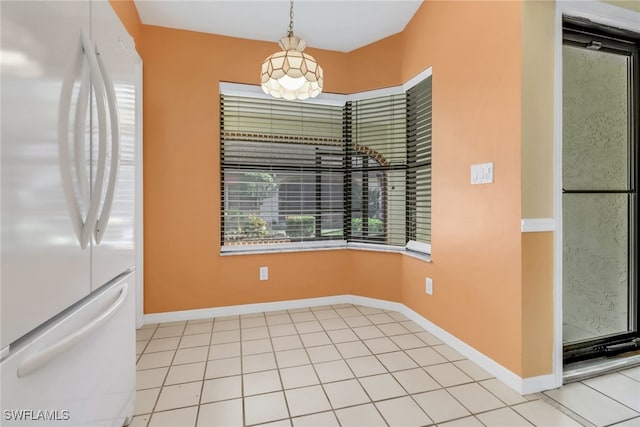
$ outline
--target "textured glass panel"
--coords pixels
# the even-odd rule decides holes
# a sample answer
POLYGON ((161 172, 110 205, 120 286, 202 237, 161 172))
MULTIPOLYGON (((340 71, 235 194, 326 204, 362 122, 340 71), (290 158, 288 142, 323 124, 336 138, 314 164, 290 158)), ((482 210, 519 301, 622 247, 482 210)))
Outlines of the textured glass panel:
POLYGON ((627 194, 564 194, 563 199, 563 228, 564 250, 563 259, 563 303, 565 331, 565 341, 572 342, 627 331, 628 326, 628 211, 629 203, 627 194))
POLYGON ((605 52, 595 51, 564 45, 563 52, 563 188, 567 190, 626 190, 628 185, 627 151, 628 131, 628 57, 605 52))

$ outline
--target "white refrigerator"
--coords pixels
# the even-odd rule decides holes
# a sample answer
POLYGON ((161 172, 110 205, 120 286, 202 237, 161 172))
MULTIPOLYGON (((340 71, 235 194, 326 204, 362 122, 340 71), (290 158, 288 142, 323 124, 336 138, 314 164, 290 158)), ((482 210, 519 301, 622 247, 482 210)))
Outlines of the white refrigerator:
POLYGON ((40 425, 119 426, 128 423, 133 412, 135 392, 135 265, 136 147, 142 142, 136 140, 136 64, 139 60, 130 37, 107 0, 75 1, 48 1, 1 0, 0 5, 0 132, 1 186, 0 331, 0 426, 40 425))

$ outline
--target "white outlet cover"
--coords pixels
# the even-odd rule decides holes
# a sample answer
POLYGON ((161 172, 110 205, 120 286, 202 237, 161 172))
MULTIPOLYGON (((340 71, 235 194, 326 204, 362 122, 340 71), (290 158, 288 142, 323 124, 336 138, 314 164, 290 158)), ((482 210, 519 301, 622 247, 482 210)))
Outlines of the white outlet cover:
POLYGON ((260 280, 265 281, 263 280, 268 280, 268 267, 260 267, 260 271, 259 276, 260 274, 260 280))
POLYGON ((433 295, 433 280, 430 278, 426 278, 425 281, 425 290, 428 295, 433 295))

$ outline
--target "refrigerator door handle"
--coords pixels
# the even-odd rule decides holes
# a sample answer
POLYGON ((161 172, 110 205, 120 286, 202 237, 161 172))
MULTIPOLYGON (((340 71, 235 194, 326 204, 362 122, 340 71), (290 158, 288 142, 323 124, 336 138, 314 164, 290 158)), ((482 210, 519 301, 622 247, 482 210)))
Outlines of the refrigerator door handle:
POLYGON ((95 51, 85 33, 82 33, 82 37, 83 47, 90 66, 92 85, 95 93, 98 117, 98 158, 95 181, 92 190, 90 206, 87 215, 87 219, 84 224, 82 236, 82 241, 86 246, 90 242, 97 219, 102 195, 105 175, 107 148, 106 133, 107 129, 105 105, 106 104, 105 89, 105 85, 95 51))
MULTIPOLYGON (((60 170, 65 199, 72 224, 82 250, 88 246, 97 219, 103 188, 106 163, 106 133, 105 86, 100 73, 100 68, 90 41, 83 31, 75 55, 68 68, 61 88, 60 105, 58 112, 58 145, 60 162, 60 170), (83 218, 74 188, 71 172, 71 162, 69 152, 69 119, 71 108, 71 101, 76 74, 78 69, 82 64, 83 56, 88 60, 91 82, 97 103, 98 121, 98 162, 95 182, 90 195, 86 216, 83 218)), ((84 103, 88 101, 88 93, 84 98, 78 97, 74 130, 74 139, 77 168, 82 167, 84 140, 84 122, 86 114, 86 107, 84 103)), ((79 168, 76 172, 79 179, 89 179, 79 168)), ((82 197, 87 190, 84 183, 78 183, 82 197)), ((89 89, 83 91, 81 85, 80 96, 89 89)), ((87 180, 87 186, 91 184, 87 180)))
POLYGON ((18 377, 24 377, 37 370, 48 363, 59 355, 89 336, 97 329, 109 321, 123 306, 128 294, 128 283, 124 281, 120 288, 120 293, 116 301, 107 309, 84 326, 69 335, 62 340, 32 355, 27 355, 18 367, 17 373, 18 377))
POLYGON ((107 188, 107 192, 104 201, 102 210, 97 220, 95 231, 95 238, 96 244, 100 244, 106 230, 111 212, 119 166, 120 156, 120 130, 118 112, 117 99, 113 82, 102 60, 99 52, 97 52, 97 61, 100 68, 105 86, 109 110, 111 137, 111 158, 107 188))
MULTIPOLYGON (((60 171, 63 190, 67 207, 72 225, 79 243, 83 250, 87 245, 83 238, 83 230, 86 219, 82 217, 79 205, 74 189, 71 173, 71 163, 69 153, 69 119, 71 108, 71 101, 76 74, 79 67, 81 67, 83 58, 83 40, 79 39, 76 52, 65 73, 65 77, 62 84, 58 114, 58 143, 60 171)), ((75 143, 79 143, 79 135, 74 135, 75 143)), ((76 122, 75 129, 77 133, 80 124, 76 122)), ((77 108, 81 107, 82 99, 78 98, 79 104, 77 108)))
POLYGON ((89 103, 91 86, 90 83, 90 76, 88 68, 82 66, 82 77, 76 109, 74 133, 74 144, 75 152, 74 157, 76 165, 76 173, 78 186, 80 191, 80 195, 85 206, 88 207, 90 200, 90 191, 89 189, 90 179, 87 173, 87 161, 85 153, 85 131, 87 111, 89 103))

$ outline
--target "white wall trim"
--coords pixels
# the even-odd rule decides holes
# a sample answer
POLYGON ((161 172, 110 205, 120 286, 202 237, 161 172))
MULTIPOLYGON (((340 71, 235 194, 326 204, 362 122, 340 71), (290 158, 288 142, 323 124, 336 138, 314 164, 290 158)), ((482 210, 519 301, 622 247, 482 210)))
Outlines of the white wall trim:
MULTIPOLYGON (((263 92, 261 86, 255 85, 226 82, 219 82, 219 93, 227 95, 266 99, 273 100, 273 97, 263 92)), ((347 100, 347 95, 323 92, 316 97, 307 99, 302 102, 306 103, 328 105, 344 105, 347 100)), ((291 101, 294 102, 301 102, 299 101, 291 101)))
POLYGON ((410 240, 406 245, 405 248, 410 251, 413 251, 429 255, 431 254, 431 244, 429 243, 419 242, 414 240, 410 240))
POLYGON ((407 91, 408 90, 427 78, 431 76, 432 76, 433 72, 432 67, 430 66, 413 77, 403 84, 402 87, 403 91, 407 91))
POLYGON ((562 126, 563 122, 562 105, 562 77, 563 73, 562 60, 562 44, 563 40, 562 29, 562 9, 560 1, 556 3, 554 38, 554 148, 553 182, 554 215, 556 221, 556 232, 554 233, 553 270, 553 349, 553 369, 554 387, 560 387, 563 383, 563 311, 562 307, 563 301, 563 255, 562 220, 563 216, 562 193, 562 126))
POLYGON ((563 383, 563 361, 562 357, 563 343, 562 336, 563 308, 563 244, 562 233, 563 229, 562 180, 562 149, 563 105, 562 100, 563 86, 562 49, 563 43, 562 24, 563 16, 568 16, 586 18, 594 22, 628 30, 638 32, 638 22, 640 22, 640 13, 596 0, 582 0, 578 1, 556 0, 554 51, 554 175, 554 215, 556 219, 556 226, 554 236, 554 343, 553 366, 553 379, 554 387, 560 387, 563 383))
MULTIPOLYGON (((431 257, 430 253, 424 250, 425 246, 418 248, 413 248, 408 245, 406 247, 355 242, 337 241, 328 241, 324 242, 314 242, 317 244, 309 244, 310 242, 301 244, 297 243, 291 245, 283 244, 261 245, 239 245, 230 250, 222 246, 220 255, 225 257, 234 256, 272 254, 327 251, 341 250, 352 251, 366 251, 386 253, 394 253, 419 259, 427 262, 431 262, 431 257)), ((426 247, 430 250, 430 244, 426 247)))
POLYGON ((359 92, 354 93, 346 95, 346 101, 353 101, 364 100, 379 97, 392 95, 403 94, 405 89, 400 85, 385 88, 370 90, 359 92))
POLYGON ((387 310, 398 311, 419 325, 445 343, 516 391, 521 394, 528 394, 550 389, 555 387, 554 376, 550 375, 528 378, 522 378, 500 364, 425 318, 405 305, 401 303, 353 295, 338 295, 335 296, 252 304, 150 314, 145 315, 145 324, 190 320, 196 320, 214 317, 257 313, 344 303, 362 305, 387 310))
POLYGON ((347 249, 347 240, 326 240, 324 241, 294 242, 286 243, 256 244, 258 245, 235 245, 221 246, 220 249, 221 254, 245 254, 268 253, 296 252, 329 249, 347 249))
POLYGON ((549 232, 555 230, 556 222, 554 218, 532 218, 528 219, 521 219, 521 232, 549 232))
POLYGON ((592 20, 593 22, 631 31, 637 33, 639 32, 640 12, 635 11, 610 4, 597 0, 557 0, 556 5, 556 12, 561 16, 568 16, 586 18, 592 20))
POLYGON ((445 343, 509 386, 520 393, 522 379, 518 376, 509 370, 477 350, 420 315, 411 309, 405 306, 405 310, 402 311, 408 318, 416 323, 445 343))
POLYGON ((335 296, 272 302, 229 306, 201 309, 188 310, 149 314, 145 314, 144 319, 144 324, 204 319, 212 317, 217 317, 275 311, 286 310, 324 305, 338 304, 347 302, 344 295, 335 296))
POLYGON ((433 323, 423 317, 405 305, 403 310, 398 310, 409 318, 448 345, 513 389, 521 394, 528 394, 554 388, 553 383, 549 381, 547 377, 552 377, 552 375, 544 376, 545 381, 539 379, 544 377, 522 378, 497 362, 433 323))
MULTIPOLYGON (((348 101, 354 101, 404 93, 409 89, 432 75, 432 67, 428 67, 401 85, 347 94, 339 94, 322 92, 315 98, 304 100, 305 103, 313 103, 327 105, 343 105, 348 101)), ((219 82, 219 93, 227 95, 267 99, 274 99, 269 95, 265 94, 259 85, 255 85, 226 82, 219 82)))
POLYGON ((548 390, 560 387, 555 384, 555 374, 549 374, 547 375, 537 376, 535 377, 525 378, 521 380, 521 388, 519 392, 523 395, 535 393, 546 390, 548 390))

